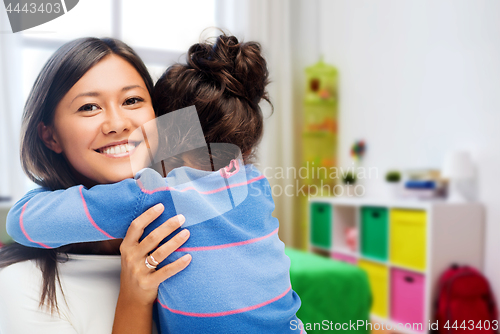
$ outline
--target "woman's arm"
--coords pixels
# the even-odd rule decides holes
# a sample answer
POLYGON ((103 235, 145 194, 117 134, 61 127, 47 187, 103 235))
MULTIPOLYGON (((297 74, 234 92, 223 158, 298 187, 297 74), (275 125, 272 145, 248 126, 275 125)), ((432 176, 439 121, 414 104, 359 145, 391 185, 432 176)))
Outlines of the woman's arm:
POLYGON ((146 226, 160 216, 164 209, 161 203, 148 210, 132 222, 122 243, 120 249, 122 261, 122 266, 120 286, 120 292, 117 304, 112 334, 151 334, 152 329, 153 305, 157 297, 159 284, 173 275, 184 269, 191 262, 191 256, 188 254, 158 270, 148 269, 145 264, 146 258, 150 253, 158 263, 162 261, 183 244, 189 237, 189 230, 184 230, 158 248, 160 242, 183 224, 185 220, 183 216, 179 215, 171 218, 154 230, 143 240, 139 242, 146 226))

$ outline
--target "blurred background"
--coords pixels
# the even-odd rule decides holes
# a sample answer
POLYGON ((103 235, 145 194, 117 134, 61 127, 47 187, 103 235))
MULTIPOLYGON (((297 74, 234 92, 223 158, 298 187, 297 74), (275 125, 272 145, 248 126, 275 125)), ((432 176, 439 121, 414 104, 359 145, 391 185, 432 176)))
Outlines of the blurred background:
MULTIPOLYGON (((266 118, 265 135, 260 147, 258 164, 270 180, 276 204, 275 216, 280 219, 280 235, 286 246, 310 250, 307 199, 311 192, 310 185, 341 184, 339 178, 328 178, 321 184, 291 172, 314 162, 329 168, 372 168, 368 177, 358 177, 365 198, 391 198, 391 190, 386 181, 386 173, 393 170, 404 179, 416 171, 428 174, 443 168, 447 156, 457 151, 466 152, 471 167, 468 199, 484 205, 484 236, 481 242, 483 271, 498 296, 500 292, 500 174, 500 105, 498 99, 500 88, 500 2, 495 0, 440 0, 436 1, 398 0, 357 1, 339 0, 145 0, 80 0, 77 6, 63 16, 39 26, 12 35, 5 10, 0 8, 0 190, 4 209, 33 186, 21 171, 18 152, 21 115, 26 98, 40 69, 51 54, 64 43, 75 38, 88 36, 120 38, 136 50, 149 68, 155 81, 170 64, 182 60, 190 45, 215 33, 214 27, 219 27, 245 41, 255 40, 262 44, 271 74, 270 95, 275 108, 272 115, 267 104, 262 106, 266 118), (316 159, 307 155, 314 150, 321 158, 316 159), (314 117, 323 112, 320 120, 314 117)), ((434 186, 443 180, 438 176, 431 176, 434 186)), ((3 232, 1 242, 8 239, 3 232)))

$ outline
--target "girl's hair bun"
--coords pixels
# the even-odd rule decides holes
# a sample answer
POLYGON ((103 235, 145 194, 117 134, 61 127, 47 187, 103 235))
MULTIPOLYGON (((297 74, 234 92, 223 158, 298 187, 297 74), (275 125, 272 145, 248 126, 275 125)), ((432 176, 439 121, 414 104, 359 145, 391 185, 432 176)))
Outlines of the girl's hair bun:
POLYGON ((235 36, 220 35, 213 43, 201 43, 195 44, 188 50, 188 65, 204 74, 208 80, 212 80, 221 86, 222 90, 248 100, 252 104, 258 104, 261 99, 269 100, 265 87, 269 82, 269 74, 266 62, 261 53, 261 47, 259 43, 255 42, 240 43, 235 36))
MULTIPOLYGON (((240 150, 245 163, 251 162, 255 155, 255 149, 263 135, 263 116, 259 103, 262 99, 266 101, 272 106, 266 88, 269 75, 266 62, 261 53, 261 46, 255 42, 240 43, 236 37, 232 36, 221 35, 214 40, 195 44, 188 51, 186 64, 177 63, 169 67, 156 83, 152 97, 155 110, 160 115, 187 107, 195 105, 207 143, 227 143, 236 145, 240 150)), ((210 154, 214 164, 224 165, 225 162, 235 158, 233 152, 215 152, 212 148, 210 154)))

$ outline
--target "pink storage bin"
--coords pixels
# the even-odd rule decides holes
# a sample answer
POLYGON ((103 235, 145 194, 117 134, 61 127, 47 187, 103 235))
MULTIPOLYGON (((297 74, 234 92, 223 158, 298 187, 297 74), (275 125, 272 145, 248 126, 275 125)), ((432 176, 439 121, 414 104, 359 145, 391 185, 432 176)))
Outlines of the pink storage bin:
POLYGON ((357 258, 353 256, 350 256, 345 254, 334 252, 330 255, 333 259, 348 263, 356 265, 357 263, 357 258))
POLYGON ((417 323, 422 324, 422 329, 425 330, 427 325, 424 321, 425 293, 425 280, 424 275, 400 269, 393 268, 391 271, 391 311, 390 316, 392 321, 403 324, 408 323, 417 323))

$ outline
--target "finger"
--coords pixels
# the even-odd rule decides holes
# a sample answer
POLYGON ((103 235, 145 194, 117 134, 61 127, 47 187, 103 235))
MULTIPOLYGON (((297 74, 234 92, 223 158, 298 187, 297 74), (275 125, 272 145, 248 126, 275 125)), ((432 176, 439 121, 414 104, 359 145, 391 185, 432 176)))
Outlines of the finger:
POLYGON ((160 247, 158 248, 151 254, 156 261, 160 263, 165 259, 183 244, 189 239, 190 233, 188 229, 184 229, 177 234, 177 235, 160 247))
POLYGON ((159 284, 174 275, 183 270, 188 266, 192 259, 191 254, 186 254, 177 260, 158 270, 151 275, 156 284, 159 284))
POLYGON ((160 216, 164 209, 163 204, 159 203, 152 207, 147 210, 142 214, 134 220, 132 222, 128 229, 125 237, 122 244, 128 245, 132 245, 137 244, 145 229, 150 223, 160 216))
POLYGON ((144 254, 148 253, 154 249, 169 235, 174 231, 178 229, 185 221, 185 217, 180 214, 169 219, 164 223, 158 227, 154 230, 140 242, 139 246, 144 254))

